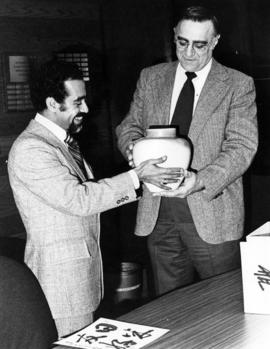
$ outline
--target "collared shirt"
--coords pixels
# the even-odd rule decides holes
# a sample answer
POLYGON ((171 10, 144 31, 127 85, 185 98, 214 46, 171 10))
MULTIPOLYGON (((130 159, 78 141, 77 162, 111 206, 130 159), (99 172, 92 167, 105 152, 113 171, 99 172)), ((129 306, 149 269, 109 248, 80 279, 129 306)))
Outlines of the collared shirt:
POLYGON ((47 118, 38 113, 37 113, 35 117, 35 120, 45 127, 55 135, 59 140, 65 144, 67 144, 63 141, 65 141, 67 134, 66 130, 65 130, 47 118))
MULTIPOLYGON (((174 84, 171 102, 170 113, 170 120, 171 122, 178 98, 184 84, 187 79, 185 72, 185 71, 179 63, 177 67, 174 84)), ((195 93, 194 98, 193 111, 193 113, 195 109, 201 92, 212 65, 212 59, 211 59, 204 68, 199 71, 195 72, 197 76, 193 79, 192 80, 194 87, 195 93)))
MULTIPOLYGON (((38 113, 37 113, 35 117, 35 120, 45 127, 50 131, 62 142, 67 146, 65 142, 65 141, 67 134, 66 130, 65 130, 50 120, 38 113)), ((135 189, 138 189, 140 186, 139 178, 134 170, 129 170, 128 172, 133 182, 135 189)))

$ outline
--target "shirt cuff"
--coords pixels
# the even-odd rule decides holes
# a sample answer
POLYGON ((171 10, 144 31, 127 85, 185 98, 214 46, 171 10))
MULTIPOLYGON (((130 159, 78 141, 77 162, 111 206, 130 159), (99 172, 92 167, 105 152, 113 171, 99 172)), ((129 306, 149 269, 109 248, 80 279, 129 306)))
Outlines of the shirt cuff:
POLYGON ((136 173, 133 169, 129 170, 128 172, 130 175, 134 185, 134 188, 137 189, 140 187, 140 182, 138 177, 136 173))

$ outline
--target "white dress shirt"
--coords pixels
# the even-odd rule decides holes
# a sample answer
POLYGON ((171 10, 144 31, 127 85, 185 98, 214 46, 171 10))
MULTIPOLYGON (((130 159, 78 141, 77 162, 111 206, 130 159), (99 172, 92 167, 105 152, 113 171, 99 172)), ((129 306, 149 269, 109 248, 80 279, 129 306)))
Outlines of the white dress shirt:
MULTIPOLYGON (((170 111, 170 122, 171 122, 176 105, 178 98, 179 95, 187 78, 187 77, 185 73, 186 72, 179 63, 177 67, 174 84, 171 102, 170 111)), ((193 113, 195 109, 201 92, 209 72, 211 68, 212 63, 212 59, 211 59, 204 68, 199 71, 195 72, 197 76, 193 79, 192 80, 194 86, 195 94, 194 96, 193 113)))
POLYGON ((58 125, 47 118, 38 113, 37 113, 35 117, 35 120, 45 127, 55 135, 61 142, 66 143, 63 141, 65 141, 67 134, 66 130, 59 126, 58 125))

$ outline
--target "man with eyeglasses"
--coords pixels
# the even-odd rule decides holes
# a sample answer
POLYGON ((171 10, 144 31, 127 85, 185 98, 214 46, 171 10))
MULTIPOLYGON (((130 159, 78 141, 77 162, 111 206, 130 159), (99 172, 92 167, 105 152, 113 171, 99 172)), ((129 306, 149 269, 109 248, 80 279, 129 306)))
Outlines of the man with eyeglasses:
POLYGON ((204 279, 240 267, 239 240, 243 236, 244 218, 244 211, 242 177, 249 166, 256 152, 258 140, 254 83, 252 78, 242 73, 219 64, 213 57, 213 51, 220 38, 217 18, 207 8, 197 6, 186 9, 174 30, 174 37, 178 61, 158 65, 142 70, 129 113, 117 128, 119 149, 133 167, 132 147, 135 141, 143 136, 148 125, 160 125, 177 124, 182 135, 189 138, 193 147, 193 156, 184 181, 176 190, 151 194, 146 187, 138 207, 135 235, 148 236, 148 245, 153 271, 156 295, 162 294, 171 290, 191 283, 198 279, 204 279), (187 98, 181 98, 183 92, 187 98))

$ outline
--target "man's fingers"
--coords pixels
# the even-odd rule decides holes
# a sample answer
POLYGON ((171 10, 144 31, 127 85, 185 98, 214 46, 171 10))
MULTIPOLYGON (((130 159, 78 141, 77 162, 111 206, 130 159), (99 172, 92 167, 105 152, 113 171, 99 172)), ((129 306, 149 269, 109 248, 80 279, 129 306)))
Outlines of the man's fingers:
POLYGON ((174 190, 168 190, 157 192, 153 192, 152 195, 155 196, 176 197, 183 198, 187 196, 185 194, 181 194, 178 190, 178 189, 174 190))
POLYGON ((164 191, 168 191, 172 189, 170 187, 165 184, 167 183, 161 182, 153 182, 155 183, 151 183, 158 187, 164 190, 164 191))
POLYGON ((150 164, 154 165, 162 163, 166 161, 167 160, 167 156, 162 156, 162 157, 155 159, 146 160, 149 161, 150 164))
POLYGON ((174 194, 173 194, 171 190, 166 191, 154 192, 153 193, 152 195, 154 196, 173 197, 176 195, 174 194))
POLYGON ((129 166, 133 168, 135 167, 135 165, 133 161, 134 160, 132 160, 128 162, 129 166))
POLYGON ((165 184, 172 183, 180 182, 180 181, 179 177, 174 177, 176 178, 167 178, 162 181, 164 185, 165 184))
POLYGON ((165 169, 163 171, 163 169, 160 171, 162 175, 166 176, 166 175, 170 177, 173 175, 177 175, 179 177, 183 177, 184 175, 184 170, 181 168, 167 168, 165 169))
POLYGON ((192 172, 187 170, 183 170, 183 173, 184 177, 189 178, 192 176, 192 172))

